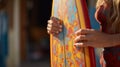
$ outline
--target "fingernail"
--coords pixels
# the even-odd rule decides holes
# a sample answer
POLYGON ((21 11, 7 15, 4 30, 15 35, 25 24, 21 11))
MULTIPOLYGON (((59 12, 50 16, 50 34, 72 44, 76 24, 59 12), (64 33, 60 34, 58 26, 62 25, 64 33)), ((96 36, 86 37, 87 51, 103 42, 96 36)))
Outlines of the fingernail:
POLYGON ((60 31, 56 31, 57 35, 59 32, 60 31))
POLYGON ((76 43, 73 45, 78 46, 82 46, 84 44, 82 43, 76 43))
POLYGON ((82 44, 84 43, 79 43, 80 46, 84 45, 82 44))
POLYGON ((58 26, 61 28, 62 28, 62 25, 58 26))
POLYGON ((57 22, 60 24, 60 21, 57 22))
POLYGON ((63 29, 59 29, 60 33, 62 30, 63 29))
POLYGON ((74 46, 78 46, 78 43, 75 43, 74 46))

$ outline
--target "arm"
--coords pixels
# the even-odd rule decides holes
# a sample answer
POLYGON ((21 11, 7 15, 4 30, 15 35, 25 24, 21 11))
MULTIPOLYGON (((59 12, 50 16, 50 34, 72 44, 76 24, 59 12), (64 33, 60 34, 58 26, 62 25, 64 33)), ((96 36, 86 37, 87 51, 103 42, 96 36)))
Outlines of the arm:
POLYGON ((74 41, 75 42, 74 46, 75 45, 83 47, 89 46, 94 47, 100 48, 103 47, 101 48, 106 47, 111 47, 115 46, 120 45, 120 34, 109 34, 94 30, 95 29, 82 29, 78 30, 75 34, 76 34, 76 37, 74 41))
POLYGON ((118 34, 114 34, 110 35, 112 36, 112 40, 113 44, 112 42, 113 46, 115 46, 120 45, 120 33, 118 34))

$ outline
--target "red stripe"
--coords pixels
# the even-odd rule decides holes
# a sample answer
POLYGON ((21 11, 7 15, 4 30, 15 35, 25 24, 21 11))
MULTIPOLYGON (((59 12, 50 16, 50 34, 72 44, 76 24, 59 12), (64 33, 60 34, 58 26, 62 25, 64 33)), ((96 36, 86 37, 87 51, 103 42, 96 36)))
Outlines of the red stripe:
MULTIPOLYGON (((86 0, 81 0, 81 3, 84 8, 82 8, 84 12, 83 16, 84 14, 84 16, 86 28, 90 28, 89 29, 91 28, 89 16, 87 7, 86 2, 86 0)), ((89 51, 90 59, 91 63, 90 61, 91 67, 96 67, 96 62, 95 57, 94 48, 92 47, 88 47, 89 51)))

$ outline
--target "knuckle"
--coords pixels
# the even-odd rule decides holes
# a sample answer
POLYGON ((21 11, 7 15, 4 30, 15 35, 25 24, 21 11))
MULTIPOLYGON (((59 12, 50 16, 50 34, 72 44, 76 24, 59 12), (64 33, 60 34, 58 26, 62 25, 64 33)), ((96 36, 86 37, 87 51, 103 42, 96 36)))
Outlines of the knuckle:
POLYGON ((47 27, 47 31, 50 31, 49 27, 48 29, 47 27))
POLYGON ((85 35, 81 35, 78 37, 82 38, 85 38, 85 35))
POLYGON ((48 31, 52 31, 52 29, 50 28, 48 28, 48 31))
POLYGON ((47 30, 49 30, 49 27, 47 27, 47 30))
POLYGON ((49 23, 50 20, 46 21, 49 23))
POLYGON ((83 36, 79 36, 79 39, 83 38, 81 37, 83 36))
POLYGON ((47 31, 48 34, 50 34, 50 31, 47 31))
POLYGON ((78 30, 81 32, 82 32, 85 30, 83 29, 78 30))
POLYGON ((47 26, 48 28, 50 24, 47 24, 47 26))
POLYGON ((53 20, 49 20, 49 24, 53 24, 54 21, 53 20))
POLYGON ((53 26, 50 24, 48 24, 48 27, 51 28, 53 26))

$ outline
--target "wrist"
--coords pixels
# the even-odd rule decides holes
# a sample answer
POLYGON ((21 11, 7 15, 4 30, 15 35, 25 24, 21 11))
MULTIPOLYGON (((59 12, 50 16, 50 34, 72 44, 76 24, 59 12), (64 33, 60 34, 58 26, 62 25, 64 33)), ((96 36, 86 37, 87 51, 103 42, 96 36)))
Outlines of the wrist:
POLYGON ((120 34, 114 34, 110 35, 111 37, 111 41, 112 43, 111 42, 112 46, 116 46, 120 45, 120 34))

